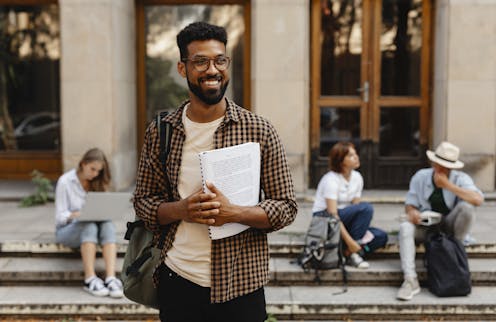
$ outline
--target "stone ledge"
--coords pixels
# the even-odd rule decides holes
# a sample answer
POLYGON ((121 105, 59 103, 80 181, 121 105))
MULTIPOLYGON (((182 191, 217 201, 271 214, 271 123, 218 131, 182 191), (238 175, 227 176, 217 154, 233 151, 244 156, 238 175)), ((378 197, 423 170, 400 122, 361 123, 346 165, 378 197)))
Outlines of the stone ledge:
MULTIPOLYGON (((439 298, 431 294, 424 288, 412 301, 404 302, 395 300, 397 287, 349 287, 346 293, 334 295, 342 290, 339 286, 326 286, 306 287, 302 286, 274 287, 265 287, 268 312, 280 319, 293 320, 313 319, 318 320, 339 320, 356 319, 373 320, 377 319, 416 320, 442 319, 447 320, 496 320, 496 307, 493 302, 496 297, 496 287, 474 287, 471 294, 466 297, 439 298)), ((126 299, 95 298, 89 295, 77 287, 0 287, 0 315, 4 318, 12 317, 63 318, 81 317, 85 319, 96 318, 104 320, 117 319, 131 320, 151 318, 156 320, 158 311, 132 303, 126 299)))
MULTIPOLYGON (((48 260, 44 258, 0 258, 0 285, 24 286, 33 285, 58 286, 67 285, 80 286, 84 276, 81 266, 81 262, 79 258, 66 259, 62 258, 52 258, 48 260)), ((366 270, 347 267, 348 275, 348 281, 350 285, 390 285, 397 286, 401 284, 403 277, 399 259, 373 259, 369 260, 371 267, 366 270)), ((270 285, 318 285, 315 281, 316 274, 312 269, 306 272, 290 258, 271 258, 269 267, 270 285)), ((496 259, 470 259, 469 264, 472 275, 472 281, 474 285, 491 285, 496 286, 496 259)), ((341 271, 338 269, 318 271, 322 285, 340 285, 342 281, 341 271)), ((418 259, 416 263, 420 281, 426 281, 426 273, 422 259, 418 259)), ((104 262, 100 257, 96 262, 97 273, 104 275, 104 262)), ((119 258, 116 264, 117 273, 120 273, 123 260, 119 258)))
MULTIPOLYGON (((55 256, 78 257, 79 253, 77 249, 74 249, 52 242, 18 241, 5 241, 0 244, 0 257, 11 256, 55 256)), ((304 234, 280 234, 269 237, 269 251, 272 256, 296 256, 302 252, 304 244, 304 234)), ((469 257, 478 258, 492 257, 496 256, 496 243, 476 243, 465 247, 467 253, 469 257)), ((387 244, 384 248, 376 250, 371 257, 394 257, 399 256, 399 248, 398 244, 394 242, 395 238, 393 235, 392 242, 387 244)), ((117 248, 118 256, 122 257, 125 253, 127 248, 127 243, 118 243, 117 248)), ((420 244, 417 248, 418 255, 424 253, 424 247, 420 244)))

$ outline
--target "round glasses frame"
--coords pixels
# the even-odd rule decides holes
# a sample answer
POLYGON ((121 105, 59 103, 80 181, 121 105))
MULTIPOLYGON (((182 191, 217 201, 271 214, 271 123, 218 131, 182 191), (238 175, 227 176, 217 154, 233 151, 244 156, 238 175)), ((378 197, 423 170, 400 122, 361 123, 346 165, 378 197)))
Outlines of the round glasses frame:
POLYGON ((228 69, 230 65, 231 59, 230 57, 224 56, 220 56, 222 57, 209 58, 205 57, 189 59, 187 58, 182 58, 181 61, 184 62, 190 61, 195 69, 195 70, 199 72, 203 72, 207 71, 210 67, 211 61, 213 61, 215 68, 219 70, 220 71, 224 71, 228 69))

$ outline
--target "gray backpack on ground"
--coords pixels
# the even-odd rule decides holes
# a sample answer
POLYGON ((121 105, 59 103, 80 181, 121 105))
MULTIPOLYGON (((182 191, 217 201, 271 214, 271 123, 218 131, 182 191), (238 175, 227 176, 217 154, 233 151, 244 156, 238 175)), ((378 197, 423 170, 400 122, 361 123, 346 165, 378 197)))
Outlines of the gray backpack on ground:
POLYGON ((313 215, 312 219, 305 238, 305 244, 303 252, 298 256, 297 263, 307 272, 311 269, 315 269, 315 281, 319 283, 321 282, 319 274, 319 270, 340 268, 342 272, 343 282, 344 288, 343 292, 346 292, 347 284, 347 273, 344 266, 340 233, 340 220, 332 216, 325 211, 321 211, 313 215))

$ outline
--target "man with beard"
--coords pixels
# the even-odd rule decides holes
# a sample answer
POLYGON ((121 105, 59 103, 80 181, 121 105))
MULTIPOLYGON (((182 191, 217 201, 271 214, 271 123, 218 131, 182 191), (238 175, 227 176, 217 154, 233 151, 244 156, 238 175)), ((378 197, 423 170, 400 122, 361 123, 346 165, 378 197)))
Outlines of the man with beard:
POLYGON ((156 242, 165 226, 168 230, 161 256, 161 265, 155 270, 154 281, 158 289, 160 304, 160 320, 174 322, 216 321, 262 322, 266 319, 264 287, 268 280, 268 252, 267 233, 280 229, 290 224, 296 216, 297 208, 292 181, 284 149, 274 127, 266 120, 238 106, 224 96, 229 80, 228 70, 231 60, 226 54, 227 35, 224 28, 197 21, 189 25, 176 36, 181 58, 177 65, 178 73, 186 79, 189 87, 189 100, 162 119, 173 127, 170 148, 166 162, 167 174, 172 190, 168 191, 162 165, 159 160, 159 134, 155 123, 150 124, 147 130, 139 164, 134 204, 137 215, 144 220, 147 229, 153 231, 156 242), (263 199, 255 206, 249 207, 233 205, 211 182, 207 184, 211 193, 203 193, 198 152, 241 144, 247 142, 259 142, 261 151, 261 176, 260 180, 263 199), (208 232, 208 225, 218 226, 232 222, 244 224, 251 227, 235 236, 217 240, 210 240, 208 232), (168 202, 169 193, 173 198, 174 202, 168 202))

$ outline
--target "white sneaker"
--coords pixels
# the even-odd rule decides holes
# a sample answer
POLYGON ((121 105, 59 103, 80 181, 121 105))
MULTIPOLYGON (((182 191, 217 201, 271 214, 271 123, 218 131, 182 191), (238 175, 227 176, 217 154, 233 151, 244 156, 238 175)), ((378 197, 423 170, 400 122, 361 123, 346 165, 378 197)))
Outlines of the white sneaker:
POLYGON ((420 290, 419 284, 417 278, 405 278, 405 279, 401 287, 398 291, 397 295, 397 299, 407 301, 412 299, 414 295, 418 294, 419 293, 421 289, 420 290))
POLYGON ((104 284, 103 280, 102 280, 96 276, 93 276, 89 281, 84 283, 84 285, 83 289, 91 294, 95 296, 101 296, 99 297, 107 296, 109 293, 109 289, 106 288, 104 284))
POLYGON ((355 268, 365 269, 369 268, 369 263, 364 260, 359 254, 355 253, 352 253, 347 260, 347 264, 350 266, 357 267, 355 268))
POLYGON ((476 239, 469 234, 467 234, 464 239, 463 241, 463 245, 466 246, 472 245, 476 243, 477 241, 476 239))
POLYGON ((106 279, 105 284, 106 287, 109 291, 109 296, 115 298, 120 298, 124 296, 123 291, 123 286, 121 281, 115 277, 110 277, 106 279))

